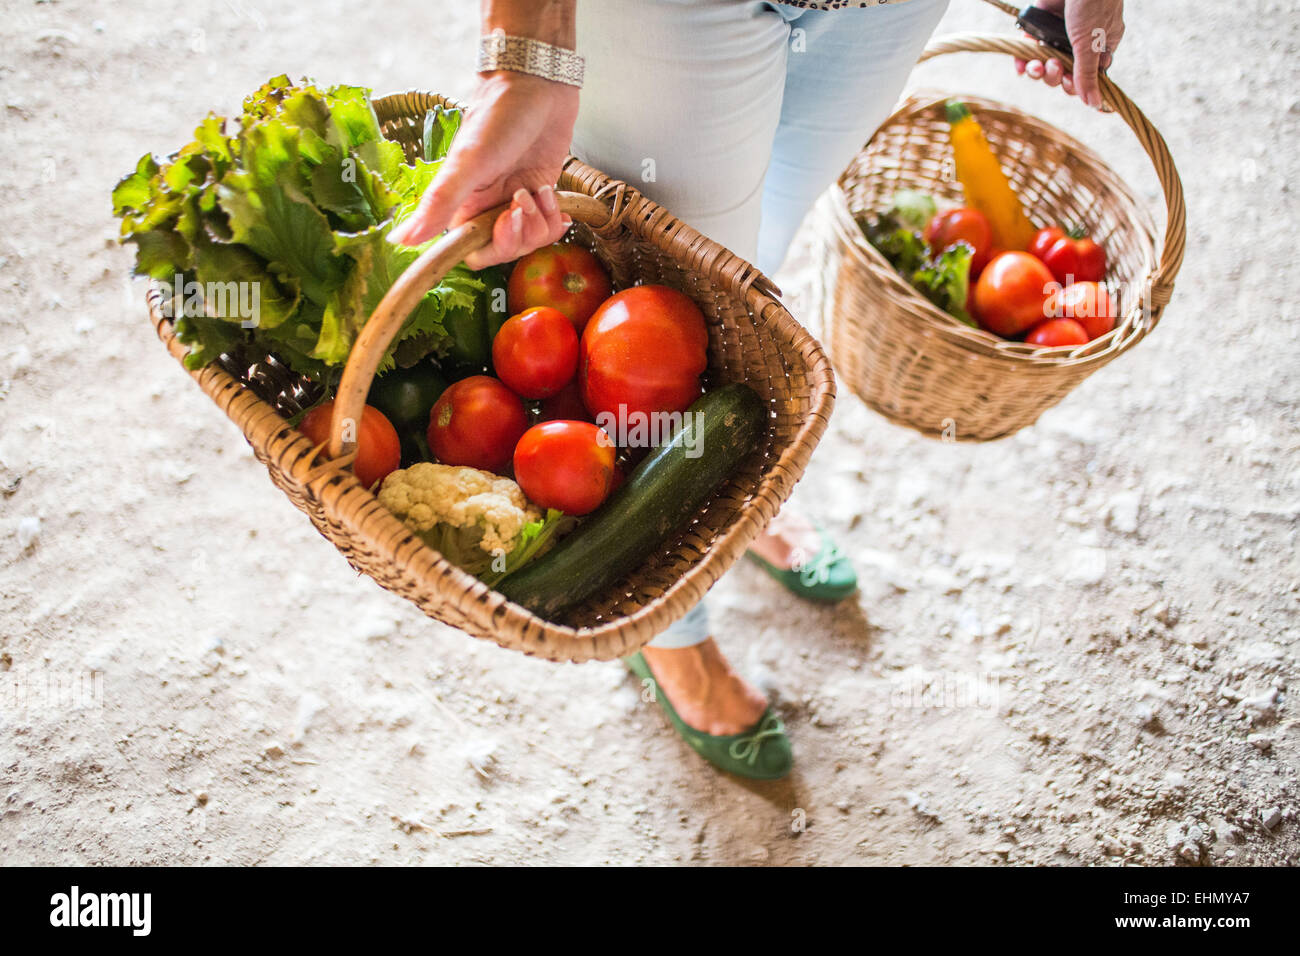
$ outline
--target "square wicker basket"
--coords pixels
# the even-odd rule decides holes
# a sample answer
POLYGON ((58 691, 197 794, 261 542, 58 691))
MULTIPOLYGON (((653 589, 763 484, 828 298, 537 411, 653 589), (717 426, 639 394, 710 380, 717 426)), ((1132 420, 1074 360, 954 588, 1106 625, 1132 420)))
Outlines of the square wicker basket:
MULTIPOLYGON (((346 466, 327 459, 281 415, 286 391, 300 394, 305 384, 268 372, 268 363, 227 356, 220 362, 190 374, 241 430, 273 481, 358 570, 415 603, 429 616, 499 645, 556 661, 610 660, 633 652, 691 609, 759 534, 794 488, 825 428, 834 403, 834 374, 820 346, 780 303, 775 286, 753 266, 703 236, 631 188, 570 157, 558 188, 600 201, 595 221, 575 221, 572 238, 592 249, 610 271, 617 289, 640 283, 663 283, 687 293, 705 313, 709 333, 709 384, 744 381, 770 406, 770 424, 762 449, 745 461, 695 516, 625 580, 571 609, 559 623, 545 620, 512 603, 426 546, 365 489, 346 466)), ((424 114, 436 105, 457 105, 433 93, 411 92, 377 98, 373 104, 385 135, 402 144, 410 157, 418 153, 424 114)), ((186 353, 161 310, 161 291, 154 289, 149 296, 149 311, 161 340, 179 361, 186 353)))

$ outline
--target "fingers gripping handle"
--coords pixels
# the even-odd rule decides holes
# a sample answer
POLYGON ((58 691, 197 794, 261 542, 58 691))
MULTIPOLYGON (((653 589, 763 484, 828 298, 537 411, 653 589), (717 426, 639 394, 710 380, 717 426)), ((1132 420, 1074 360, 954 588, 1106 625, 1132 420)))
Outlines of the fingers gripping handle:
MULTIPOLYGON (((495 219, 510 208, 508 203, 484 212, 450 230, 427 250, 398 278, 378 305, 358 336, 346 363, 335 399, 329 434, 328 457, 337 458, 353 449, 365 401, 378 366, 390 344, 426 292, 438 284, 449 271, 471 253, 490 245, 495 219)), ((575 220, 596 227, 606 224, 612 215, 609 207, 599 200, 578 193, 556 192, 560 211, 575 220)))

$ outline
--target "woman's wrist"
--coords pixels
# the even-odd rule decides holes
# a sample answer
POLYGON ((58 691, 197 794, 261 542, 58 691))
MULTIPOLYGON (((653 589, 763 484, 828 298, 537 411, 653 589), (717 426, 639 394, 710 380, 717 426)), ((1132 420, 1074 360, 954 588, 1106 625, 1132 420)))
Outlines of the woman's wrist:
POLYGON ((576 49, 576 0, 481 0, 481 34, 487 36, 499 30, 509 36, 525 37, 568 50, 576 49))

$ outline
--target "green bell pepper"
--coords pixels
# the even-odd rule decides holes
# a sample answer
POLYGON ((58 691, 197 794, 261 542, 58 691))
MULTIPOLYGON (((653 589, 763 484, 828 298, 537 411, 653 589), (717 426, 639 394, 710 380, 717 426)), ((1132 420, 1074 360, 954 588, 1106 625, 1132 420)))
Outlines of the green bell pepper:
POLYGON ((403 466, 432 460, 426 437, 433 405, 448 386, 447 379, 431 361, 425 360, 410 368, 395 368, 376 378, 372 383, 366 402, 382 412, 394 426, 401 442, 403 466))
POLYGON ((444 320, 444 327, 449 335, 451 344, 447 356, 447 364, 455 369, 456 374, 479 374, 491 369, 491 346, 497 332, 508 317, 508 310, 505 275, 498 267, 492 266, 475 273, 475 277, 484 282, 486 287, 472 312, 457 310, 448 312, 444 320))
POLYGON ((490 266, 477 274, 478 278, 485 283, 486 288, 482 302, 486 320, 489 353, 497 332, 510 316, 507 292, 507 281, 504 271, 498 266, 490 266))

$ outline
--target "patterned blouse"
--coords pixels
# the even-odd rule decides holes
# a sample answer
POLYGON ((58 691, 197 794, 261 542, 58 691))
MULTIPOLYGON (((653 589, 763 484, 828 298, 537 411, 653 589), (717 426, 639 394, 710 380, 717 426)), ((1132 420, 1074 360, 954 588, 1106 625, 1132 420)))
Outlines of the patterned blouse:
POLYGON ((823 2, 805 2, 805 0, 777 0, 783 5, 793 7, 828 10, 857 7, 865 7, 888 4, 906 2, 906 0, 823 0, 823 2))

